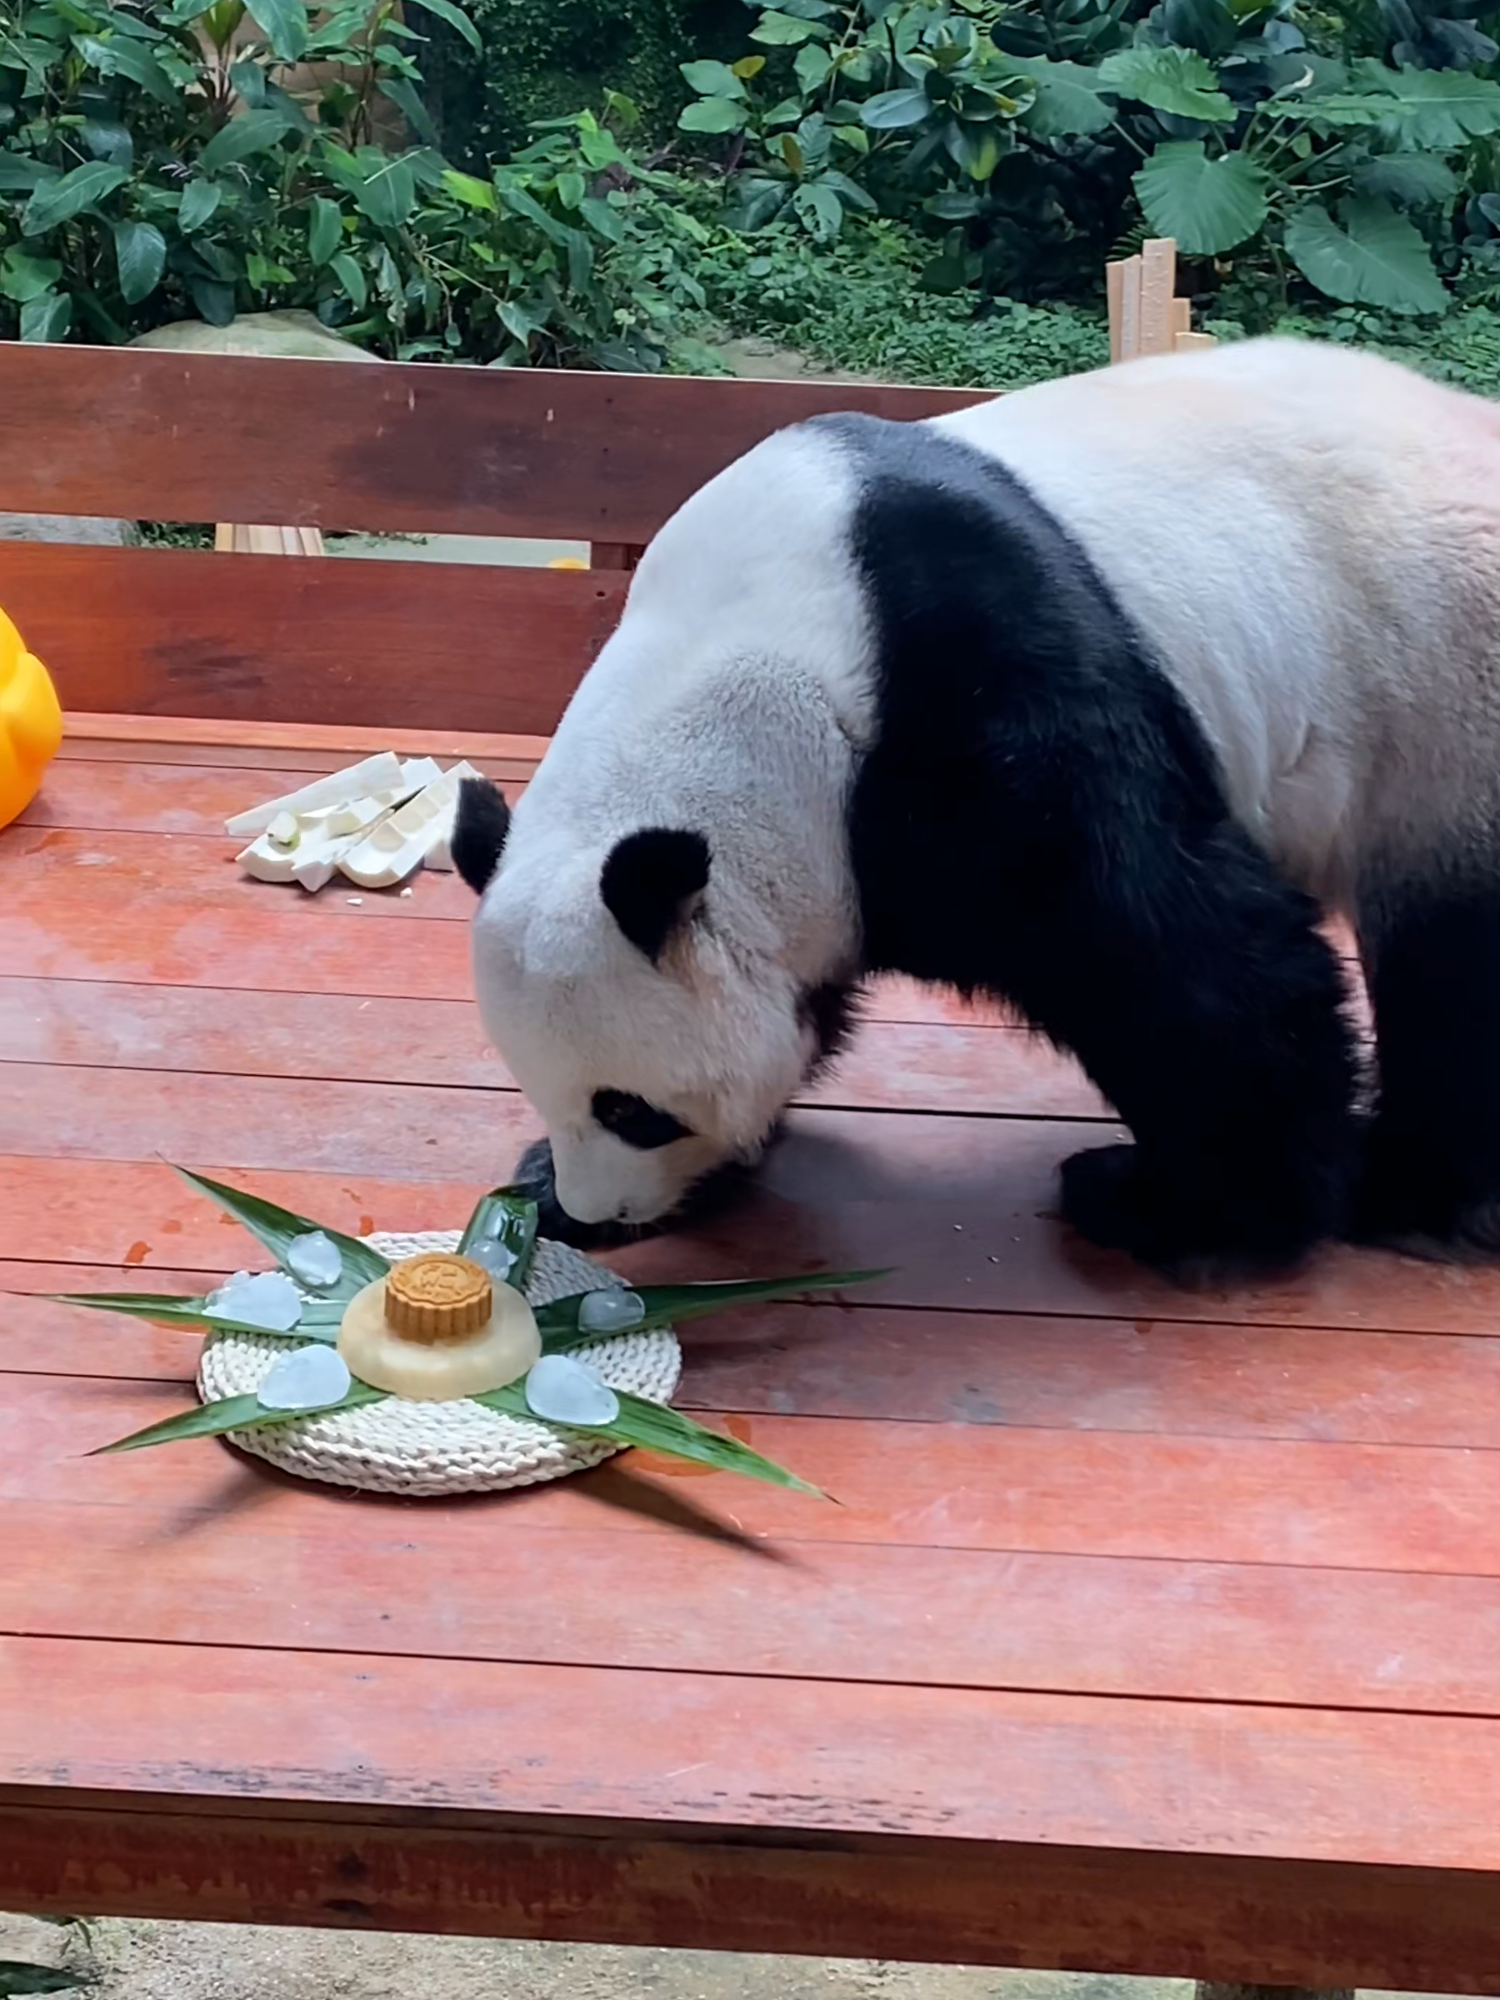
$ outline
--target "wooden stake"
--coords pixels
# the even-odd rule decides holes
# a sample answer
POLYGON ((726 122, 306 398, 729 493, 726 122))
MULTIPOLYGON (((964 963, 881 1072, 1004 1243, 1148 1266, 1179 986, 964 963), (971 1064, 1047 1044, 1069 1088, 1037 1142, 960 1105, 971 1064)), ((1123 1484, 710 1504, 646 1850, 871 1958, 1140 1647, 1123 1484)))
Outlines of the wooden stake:
POLYGON ((1191 330, 1191 301, 1175 296, 1177 248, 1174 239, 1149 239, 1138 256, 1105 265, 1111 363, 1120 363, 1144 354, 1183 352, 1215 346, 1213 337, 1191 330))
POLYGON ((326 553, 321 531, 315 528, 286 527, 220 523, 215 528, 215 549, 219 552, 240 552, 312 556, 320 556, 326 553))
POLYGON ((1142 355, 1172 352, 1174 328, 1173 320, 1176 273, 1176 245, 1173 239, 1151 239, 1143 245, 1141 264, 1138 350, 1142 355))

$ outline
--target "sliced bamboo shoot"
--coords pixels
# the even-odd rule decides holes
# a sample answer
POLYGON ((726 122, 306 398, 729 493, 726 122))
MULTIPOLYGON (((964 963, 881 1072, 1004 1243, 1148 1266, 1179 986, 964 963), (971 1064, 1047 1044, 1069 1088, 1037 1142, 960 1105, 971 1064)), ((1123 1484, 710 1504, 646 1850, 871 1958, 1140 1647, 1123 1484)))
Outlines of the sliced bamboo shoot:
POLYGON ((262 834, 281 811, 300 814, 322 806, 334 806, 354 797, 402 784, 402 763, 391 751, 373 756, 359 764, 314 781, 292 793, 274 799, 226 821, 226 833, 232 837, 262 834))

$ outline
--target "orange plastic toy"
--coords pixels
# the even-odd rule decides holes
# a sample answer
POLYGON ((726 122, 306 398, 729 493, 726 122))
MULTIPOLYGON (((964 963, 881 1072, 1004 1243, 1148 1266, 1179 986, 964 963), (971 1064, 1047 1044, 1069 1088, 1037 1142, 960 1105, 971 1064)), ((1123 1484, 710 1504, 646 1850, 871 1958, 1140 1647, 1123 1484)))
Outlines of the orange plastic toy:
POLYGON ((12 621, 0 610, 0 828, 16 818, 34 798, 44 770, 58 748, 62 735, 62 715, 54 687, 42 663, 27 651, 12 621))

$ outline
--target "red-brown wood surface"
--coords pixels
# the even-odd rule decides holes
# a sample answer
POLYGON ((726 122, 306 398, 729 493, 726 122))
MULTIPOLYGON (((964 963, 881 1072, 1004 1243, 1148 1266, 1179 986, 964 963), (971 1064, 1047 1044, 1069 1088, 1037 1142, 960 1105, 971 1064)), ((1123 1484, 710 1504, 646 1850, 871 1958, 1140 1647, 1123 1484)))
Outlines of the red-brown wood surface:
POLYGON ((329 725, 343 717, 374 727, 420 727, 439 701, 457 729, 545 732, 554 727, 580 677, 617 621, 626 590, 624 577, 520 568, 423 564, 414 590, 412 566, 403 562, 310 560, 186 550, 118 549, 0 543, 0 602, 52 675, 65 706, 201 717, 265 717, 329 725))
POLYGON ((856 409, 905 420, 979 401, 982 392, 838 384, 716 381, 390 364, 377 369, 300 360, 30 346, 6 349, 0 411, 0 509, 195 522, 235 519, 321 527, 578 538, 594 542, 643 544, 688 494, 771 431, 823 411, 856 409))
MULTIPOLYGON (((587 1477, 490 1501, 416 1504, 317 1490, 206 1442, 113 1460, 83 1453, 188 1401, 195 1343, 168 1329, 69 1310, 42 1294, 103 1287, 196 1291, 257 1251, 164 1168, 161 1155, 228 1176, 347 1229, 451 1227, 537 1128, 482 1034, 469 992, 466 892, 454 878, 420 878, 411 897, 277 891, 236 877, 224 816, 378 745, 379 730, 114 721, 75 734, 24 822, 0 835, 0 1290, 0 1878, 0 1906, 370 1925, 1104 1968, 1310 1985, 1500 1989, 1500 1274, 1331 1249, 1279 1282, 1190 1295, 1069 1241, 1052 1214, 1057 1161, 1117 1128, 1078 1070, 1015 1028, 890 981, 846 1062, 799 1106, 755 1189, 711 1227, 618 1254, 642 1280, 879 1262, 896 1268, 867 1292, 730 1314, 686 1329, 682 1403, 830 1487, 837 1507, 632 1453, 587 1477)), ((540 744, 438 734, 517 787, 540 744)))

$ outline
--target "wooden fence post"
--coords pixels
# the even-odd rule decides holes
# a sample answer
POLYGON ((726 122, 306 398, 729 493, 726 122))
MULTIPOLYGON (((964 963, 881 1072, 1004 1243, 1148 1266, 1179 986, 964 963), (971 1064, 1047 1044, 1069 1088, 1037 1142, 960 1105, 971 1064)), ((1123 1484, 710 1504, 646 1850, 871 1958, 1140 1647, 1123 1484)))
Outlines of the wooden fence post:
POLYGON ((1140 355, 1181 352, 1214 346, 1214 337, 1191 330, 1191 301, 1175 297, 1177 246, 1172 238, 1146 240, 1139 255, 1106 264, 1111 363, 1125 362, 1140 355))

